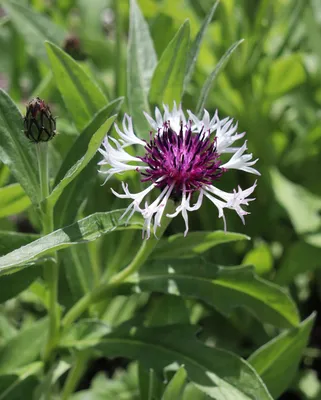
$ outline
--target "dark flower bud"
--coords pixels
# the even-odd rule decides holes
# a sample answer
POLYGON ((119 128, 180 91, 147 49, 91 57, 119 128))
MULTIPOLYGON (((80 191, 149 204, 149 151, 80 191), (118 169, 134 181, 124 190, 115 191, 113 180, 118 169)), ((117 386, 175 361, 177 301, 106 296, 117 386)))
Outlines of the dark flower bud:
POLYGON ((86 54, 83 52, 81 44, 79 37, 73 34, 70 34, 65 40, 63 46, 64 51, 68 54, 74 59, 78 61, 82 61, 86 59, 86 54))
POLYGON ((49 106, 45 104, 45 102, 38 97, 30 101, 26 108, 26 115, 24 119, 24 133, 28 139, 35 143, 42 142, 46 142, 50 140, 55 136, 56 132, 56 122, 51 113, 49 106))

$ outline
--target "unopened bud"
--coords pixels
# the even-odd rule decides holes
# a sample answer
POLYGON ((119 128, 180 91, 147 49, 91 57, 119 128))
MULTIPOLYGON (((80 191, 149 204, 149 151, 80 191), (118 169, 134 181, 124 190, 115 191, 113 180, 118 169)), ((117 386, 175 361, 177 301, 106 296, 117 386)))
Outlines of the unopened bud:
POLYGON ((38 97, 30 101, 26 108, 26 115, 24 119, 24 132, 27 138, 33 142, 37 143, 40 142, 46 142, 50 140, 55 136, 56 132, 56 122, 51 113, 49 106, 45 104, 45 102, 38 97))
POLYGON ((78 61, 82 61, 86 59, 86 54, 83 52, 81 44, 79 37, 73 34, 70 34, 65 40, 63 46, 64 51, 68 54, 74 59, 78 61))

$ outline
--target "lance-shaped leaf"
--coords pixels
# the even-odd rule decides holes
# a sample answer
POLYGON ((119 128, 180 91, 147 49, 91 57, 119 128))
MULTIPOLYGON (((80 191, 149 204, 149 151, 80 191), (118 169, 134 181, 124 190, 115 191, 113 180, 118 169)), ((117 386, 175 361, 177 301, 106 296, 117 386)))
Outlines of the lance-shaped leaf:
POLYGON ((184 367, 180 367, 172 379, 167 386, 164 393, 162 397, 162 400, 174 400, 172 399, 180 400, 182 397, 183 391, 185 387, 187 376, 186 369, 185 371, 184 367))
POLYGON ((136 0, 130 0, 130 11, 129 34, 127 62, 127 91, 129 110, 134 121, 138 136, 148 138, 150 128, 143 114, 143 111, 149 112, 148 95, 151 79, 157 63, 157 59, 147 23, 144 19, 138 6, 136 0))
POLYGON ((195 257, 195 256, 204 252, 217 245, 242 240, 249 240, 250 238, 246 235, 237 233, 220 231, 208 232, 204 231, 200 232, 190 232, 186 238, 182 233, 181 233, 170 236, 167 238, 161 239, 157 247, 152 255, 152 259, 163 259, 186 258, 195 257))
POLYGON ((214 15, 216 9, 218 5, 219 1, 216 1, 213 5, 210 11, 207 16, 204 20, 202 25, 193 43, 189 52, 187 63, 187 67, 184 82, 184 88, 188 85, 192 77, 195 67, 197 59, 201 46, 204 37, 207 31, 209 25, 214 15))
POLYGON ((66 35, 66 33, 62 27, 57 25, 49 18, 39 13, 34 12, 30 7, 26 7, 18 2, 9 1, 5 1, 4 4, 15 27, 26 42, 28 50, 31 54, 46 60, 47 58, 44 42, 48 40, 61 46, 66 35))
POLYGON ((171 105, 173 101, 180 102, 183 91, 183 87, 186 68, 186 64, 189 44, 190 28, 189 22, 185 21, 175 36, 164 51, 153 75, 149 97, 151 103, 161 105, 162 103, 171 105))
POLYGON ((189 379, 195 383, 200 389, 216 400, 233 400, 237 399, 248 400, 272 400, 265 386, 255 371, 242 359, 231 353, 211 347, 206 346, 195 338, 195 326, 185 325, 168 325, 163 327, 151 328, 136 327, 131 324, 127 326, 122 326, 111 333, 102 338, 99 344, 94 347, 106 357, 112 357, 123 356, 128 358, 137 359, 148 367, 161 372, 166 366, 175 362, 184 366, 188 374, 189 379))
POLYGON ((101 109, 94 115, 90 121, 83 130, 74 143, 68 152, 57 174, 55 181, 55 187, 62 180, 68 171, 86 152, 88 148, 90 141, 92 137, 105 122, 109 118, 113 115, 117 115, 123 102, 123 98, 118 98, 107 105, 101 109))
POLYGON ((39 238, 41 236, 34 234, 29 234, 21 233, 10 231, 0 231, 0 255, 3 255, 8 253, 35 240, 39 238))
POLYGON ((202 111, 204 108, 209 94, 212 88, 214 82, 222 68, 225 66, 228 60, 232 54, 236 49, 243 41, 243 39, 242 39, 231 46, 221 58, 214 69, 205 82, 204 86, 202 87, 201 94, 200 94, 197 106, 197 113, 201 118, 202 116, 202 111))
POLYGON ((23 189, 20 184, 13 184, 0 188, 0 219, 12 215, 17 214, 23 211, 28 208, 31 204, 29 197, 25 193, 23 189))
POLYGON ((138 292, 159 292, 195 298, 203 301, 225 314, 229 314, 237 307, 245 307, 257 317, 260 321, 267 322, 279 327, 289 327, 296 326, 299 322, 298 312, 295 304, 284 289, 255 275, 253 268, 248 266, 226 267, 217 266, 195 259, 147 262, 145 266, 136 278, 119 286, 118 290, 122 289, 138 292))
POLYGON ((42 273, 42 268, 39 266, 33 268, 29 270, 26 269, 19 271, 14 274, 5 275, 0 277, 0 302, 1 304, 6 301, 16 296, 24 290, 28 288, 42 273))
POLYGON ((101 144, 103 139, 109 130, 116 119, 116 115, 114 115, 107 119, 107 120, 98 130, 92 137, 88 145, 87 151, 84 156, 77 161, 68 171, 64 177, 60 182, 54 189, 50 195, 47 199, 48 204, 53 207, 59 198, 63 191, 80 173, 84 169, 94 156, 101 144))
POLYGON ((54 251, 80 243, 95 240, 102 235, 109 233, 117 229, 140 229, 143 224, 141 218, 134 216, 127 225, 123 219, 119 220, 125 210, 116 210, 111 212, 96 213, 84 218, 69 226, 55 231, 48 235, 42 237, 35 241, 9 253, 4 256, 0 257, 0 275, 12 272, 20 266, 30 266, 25 264, 32 261, 37 257, 41 257, 54 251))
POLYGON ((313 314, 300 324, 297 328, 284 332, 261 347, 248 359, 249 363, 254 367, 265 383, 273 396, 276 400, 288 387, 295 376, 303 351, 307 345, 309 337, 316 315, 313 314))
POLYGON ((272 185, 277 202, 286 210, 296 232, 299 234, 309 233, 321 228, 321 218, 320 214, 321 206, 321 198, 311 193, 302 186, 294 183, 287 179, 276 169, 271 170, 272 185))
POLYGON ((82 130, 91 119, 94 114, 107 104, 107 99, 96 83, 88 75, 75 60, 54 44, 46 42, 47 51, 57 86, 61 94, 67 109, 68 109, 78 130, 82 130))
POLYGON ((34 146, 27 139, 23 133, 23 122, 21 114, 12 100, 3 90, 0 90, 0 160, 8 167, 15 178, 20 184, 31 199, 34 204, 38 202, 39 180, 37 174, 38 169, 37 164, 37 160, 34 146))
MULTIPOLYGON (((82 171, 68 186, 64 191, 55 205, 55 227, 57 228, 65 226, 75 222, 80 204, 85 201, 95 180, 98 170, 97 164, 100 158, 100 154, 96 153, 91 160, 82 171), (82 184, 86 181, 86 185, 82 184)), ((123 100, 121 97, 109 104, 98 112, 84 129, 75 142, 68 153, 55 179, 55 184, 58 185, 68 171, 85 153, 88 147, 90 141, 95 132, 99 129, 110 116, 118 113, 123 100)))

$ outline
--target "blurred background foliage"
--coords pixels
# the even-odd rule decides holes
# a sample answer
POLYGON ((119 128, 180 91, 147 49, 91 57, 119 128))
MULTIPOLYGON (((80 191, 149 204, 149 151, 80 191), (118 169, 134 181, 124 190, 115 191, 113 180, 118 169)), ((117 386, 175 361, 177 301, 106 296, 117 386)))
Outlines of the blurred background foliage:
MULTIPOLYGON (((237 48, 216 80, 205 107, 211 114, 218 108, 220 117, 230 116, 239 122, 239 131, 246 131, 249 149, 258 159, 257 168, 261 173, 256 191, 256 201, 251 203, 245 227, 233 213, 227 215, 229 231, 245 233, 253 239, 249 242, 237 242, 233 248, 222 246, 211 249, 203 255, 209 261, 226 265, 253 264, 258 274, 281 285, 288 286, 299 307, 303 319, 320 308, 321 284, 321 122, 321 4, 319 0, 221 0, 204 40, 192 79, 188 85, 182 101, 184 109, 196 109, 202 86, 220 58, 232 44, 243 38, 244 42, 237 48)), ((33 96, 45 97, 58 117, 58 134, 52 143, 51 168, 56 172, 79 132, 77 126, 72 124, 53 77, 44 44, 48 40, 60 46, 83 66, 90 76, 95 79, 106 97, 111 100, 119 96, 126 96, 126 71, 129 9, 127 0, 21 0, 16 2, 0 1, 0 84, 20 106, 23 112, 26 102, 33 96)), ((191 37, 195 36, 213 4, 211 0, 138 0, 139 5, 149 25, 158 58, 184 21, 190 19, 191 37)), ((229 319, 212 313, 209 317, 203 316, 204 336, 216 336, 219 344, 246 357, 257 347, 268 340, 269 334, 247 314, 236 313, 229 319), (219 336, 218 331, 224 331, 224 340, 219 336)), ((0 229, 37 234, 38 227, 28 199, 10 175, 6 166, 0 166, 0 229), (11 198, 9 204, 6 193, 9 189, 11 198)), ((321 399, 321 319, 317 317, 308 348, 304 354, 299 373, 282 399, 321 399)), ((101 360, 92 366, 82 383, 83 390, 91 386, 98 399, 109 399, 115 393, 124 392, 123 399, 137 399, 136 367, 132 364, 127 371, 117 372, 112 382, 103 375, 94 375, 100 369, 112 371, 121 364, 106 365, 107 361, 101 360)), ((119 202, 112 197, 108 186, 100 187, 101 180, 88 181, 75 200, 74 215, 69 216, 69 222, 97 211, 109 211, 119 202)), ((8 315, 20 313, 38 305, 41 314, 41 288, 34 284, 31 290, 2 307, 2 312, 8 315)), ((223 228, 213 206, 205 202, 201 210, 191 215, 190 229, 211 231, 223 228)), ((84 252, 83 259, 88 258, 98 249, 102 266, 112 256, 114 247, 120 241, 120 233, 115 233, 92 244, 79 246, 77 252, 84 252)), ((238 185, 249 188, 253 177, 235 173, 222 180, 223 189, 230 190, 238 185)), ((137 249, 140 236, 122 239, 129 240, 128 257, 137 249)), ((170 234, 183 231, 183 222, 176 218, 170 227, 170 234)), ((61 289, 61 302, 68 307, 68 289, 61 289)), ((0 318, 1 340, 5 340, 6 322, 0 318)), ((125 306, 122 298, 115 306, 115 310, 125 306)), ((78 400, 86 399, 85 392, 74 397, 78 400)), ((62 288, 67 285, 68 278, 62 277, 62 288)), ((122 112, 127 112, 126 97, 122 112)), ((116 262, 127 263, 126 257, 116 262)))

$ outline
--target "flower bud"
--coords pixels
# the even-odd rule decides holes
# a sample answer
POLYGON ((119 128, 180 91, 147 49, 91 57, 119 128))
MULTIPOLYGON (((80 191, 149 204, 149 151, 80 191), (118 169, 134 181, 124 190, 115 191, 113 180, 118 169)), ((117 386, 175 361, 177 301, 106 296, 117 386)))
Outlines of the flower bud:
POLYGON ((86 54, 83 52, 81 44, 79 37, 73 34, 70 34, 65 40, 63 46, 64 51, 68 54, 74 59, 78 61, 82 61, 86 59, 86 54))
POLYGON ((35 143, 42 142, 46 142, 50 140, 55 136, 56 132, 56 122, 51 113, 49 106, 45 104, 45 102, 38 97, 30 101, 26 108, 26 115, 24 119, 24 133, 28 139, 35 143))

